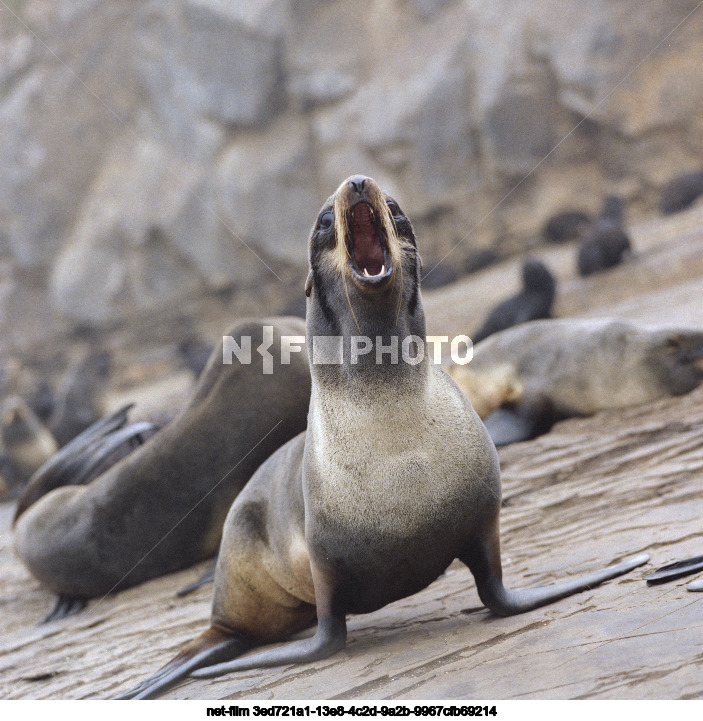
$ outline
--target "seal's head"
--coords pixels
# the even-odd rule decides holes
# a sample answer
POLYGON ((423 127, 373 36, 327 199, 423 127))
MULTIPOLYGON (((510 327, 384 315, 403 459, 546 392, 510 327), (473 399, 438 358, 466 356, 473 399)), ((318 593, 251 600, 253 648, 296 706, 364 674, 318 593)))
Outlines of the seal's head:
POLYGON ((553 300, 556 292, 556 282, 553 275, 545 264, 540 260, 533 258, 528 258, 523 265, 522 272, 523 288, 524 292, 532 292, 544 296, 550 304, 553 300))
POLYGON ((33 413, 19 397, 12 396, 4 402, 0 419, 0 436, 5 446, 17 442, 26 442, 32 439, 36 434, 38 422, 33 413))
POLYGON ((683 329, 679 331, 664 329, 651 332, 648 337, 648 352, 645 356, 647 363, 661 385, 664 393, 674 395, 680 395, 689 392, 698 386, 703 380, 703 332, 697 330, 683 329))
POLYGON ((345 328, 368 331, 374 328, 380 332, 391 323, 403 322, 399 319, 419 314, 419 281, 420 261, 415 237, 410 223, 395 200, 383 192, 372 178, 354 175, 345 180, 323 206, 312 229, 309 248, 310 272, 306 286, 306 292, 316 313, 323 316, 330 331, 344 333, 345 328), (348 311, 353 324, 348 327, 343 318, 348 311))

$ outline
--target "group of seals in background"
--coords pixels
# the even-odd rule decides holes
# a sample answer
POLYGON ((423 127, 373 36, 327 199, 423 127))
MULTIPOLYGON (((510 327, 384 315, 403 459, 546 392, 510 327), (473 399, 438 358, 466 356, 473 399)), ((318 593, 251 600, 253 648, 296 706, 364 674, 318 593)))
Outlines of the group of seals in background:
POLYGON ((0 409, 0 471, 7 482, 9 495, 17 497, 33 473, 60 448, 105 415, 104 388, 111 369, 111 354, 102 348, 90 349, 84 349, 82 355, 71 363, 54 390, 46 381, 41 381, 25 401, 12 386, 23 384, 21 380, 11 376, 22 375, 13 362, 6 363, 3 372, 2 384, 5 396, 0 409))
MULTIPOLYGON (((542 236, 548 243, 562 243, 566 241, 578 239, 579 243, 577 262, 577 269, 580 275, 585 276, 616 265, 624 259, 631 250, 630 240, 624 228, 624 203, 617 195, 606 196, 600 216, 594 221, 587 211, 577 208, 565 209, 550 216, 545 222, 542 229, 542 236)), ((703 170, 696 170, 675 175, 663 187, 660 200, 660 208, 663 215, 671 215, 689 208, 703 193, 703 170)))
POLYGON ((605 198, 600 215, 594 220, 584 211, 576 209, 568 209, 550 216, 543 226, 542 235, 549 243, 561 243, 578 238, 579 244, 576 266, 579 275, 586 276, 603 271, 622 262, 631 250, 630 238, 624 228, 625 208, 621 197, 610 195, 605 198))
MULTIPOLYGON (((582 277, 603 271, 622 262, 631 250, 630 240, 624 228, 624 204, 618 196, 607 196, 599 217, 593 222, 585 212, 574 210, 567 210, 552 216, 545 224, 542 235, 553 244, 579 237, 579 247, 577 257, 577 270, 582 277)), ((479 329, 472 336, 474 343, 478 343, 495 333, 528 321, 551 318, 557 285, 553 275, 544 262, 535 258, 526 258, 522 268, 522 290, 496 305, 487 315, 479 329)))
MULTIPOLYGON (((562 210, 549 217, 542 227, 542 236, 549 243, 558 244, 573 240, 579 240, 576 263, 577 273, 584 277, 609 269, 623 262, 632 253, 632 245, 625 227, 625 206, 623 200, 615 195, 608 195, 604 200, 600 215, 594 220, 586 211, 575 208, 562 210)), ((528 257, 522 268, 523 287, 521 291, 496 305, 487 315, 479 329, 472 336, 474 343, 478 343, 494 333, 528 321, 550 318, 556 293, 556 281, 544 262, 528 257)), ((690 207, 703 193, 703 171, 694 171, 675 176, 664 187, 661 199, 662 214, 669 215, 690 207)))

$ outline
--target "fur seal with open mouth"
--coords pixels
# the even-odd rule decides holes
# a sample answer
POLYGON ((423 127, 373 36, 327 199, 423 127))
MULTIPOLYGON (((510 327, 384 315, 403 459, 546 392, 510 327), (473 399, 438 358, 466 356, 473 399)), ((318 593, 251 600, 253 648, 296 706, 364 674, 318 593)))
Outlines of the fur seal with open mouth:
POLYGON ((306 346, 311 360, 312 388, 307 431, 290 441, 263 464, 233 504, 226 522, 217 569, 210 627, 153 676, 124 694, 121 698, 150 698, 160 694, 188 675, 207 677, 230 671, 323 659, 346 645, 346 613, 368 613, 425 588, 457 557, 471 568, 482 601, 495 613, 509 615, 533 609, 617 576, 647 561, 643 555, 596 573, 552 586, 512 591, 503 587, 498 526, 501 492, 497 454, 479 418, 452 379, 424 353, 425 321, 419 287, 419 258, 412 226, 400 208, 370 177, 353 176, 343 182, 321 209, 310 237, 306 346), (318 618, 315 636, 236 659, 253 646, 286 639, 318 618))
MULTIPOLYGON (((305 351, 283 353, 283 338, 304 336, 304 323, 296 318, 239 321, 228 333, 241 350, 249 342, 250 362, 223 363, 223 341, 216 347, 186 407, 172 422, 127 456, 86 485, 56 485, 53 474, 41 474, 26 488, 31 500, 21 504, 15 524, 15 550, 35 578, 62 597, 83 599, 100 596, 185 567, 212 556, 218 548, 224 519, 234 498, 259 466, 275 450, 305 428, 310 389, 310 375, 305 351), (266 372, 268 353, 271 373, 266 372)), ((96 463, 93 446, 87 445, 84 466, 96 463)), ((80 469, 60 480, 61 484, 73 482, 80 469)), ((65 471, 68 458, 56 470, 65 471)))

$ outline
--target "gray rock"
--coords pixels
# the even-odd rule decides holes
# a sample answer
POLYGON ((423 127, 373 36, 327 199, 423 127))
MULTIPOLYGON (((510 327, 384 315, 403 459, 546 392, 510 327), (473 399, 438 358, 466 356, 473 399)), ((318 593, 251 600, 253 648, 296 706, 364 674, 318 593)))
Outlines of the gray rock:
POLYGON ((218 215, 222 218, 235 237, 255 249, 265 260, 301 268, 307 264, 307 239, 318 211, 326 196, 317 192, 314 159, 306 123, 279 122, 266 136, 230 144, 217 168, 216 206, 218 215))
POLYGON ((147 89, 149 99, 160 118, 175 129, 203 118, 233 127, 257 127, 266 124, 283 108, 285 99, 281 55, 281 34, 287 4, 283 1, 262 0, 248 3, 227 3, 216 0, 183 0, 179 2, 157 0, 148 4, 140 14, 136 64, 147 89))
POLYGON ((79 213, 75 228, 55 263, 50 280, 51 295, 56 306, 71 318, 94 322, 104 322, 131 309, 162 308, 202 287, 202 279, 189 258, 168 237, 192 197, 193 190, 204 171, 202 167, 176 156, 170 148, 126 134, 114 148, 79 213))
POLYGON ((548 98, 508 91, 495 104, 488 115, 485 126, 485 138, 494 160, 499 169, 510 175, 526 174, 551 151, 558 140, 554 122, 554 114, 549 112, 550 103, 548 98))
POLYGON ((23 268, 48 268, 61 246, 63 237, 112 139, 122 132, 123 119, 133 111, 140 95, 140 85, 132 72, 125 48, 129 48, 132 31, 132 3, 114 0, 70 13, 59 32, 52 34, 49 46, 33 38, 31 47, 21 51, 33 60, 5 84, 0 102, 0 189, 0 225, 8 236, 15 264, 23 268))
POLYGON ((328 175, 341 178, 353 172, 377 173, 391 191, 402 187, 404 202, 417 213, 423 213, 447 201, 447 192, 453 196, 476 184, 476 150, 472 135, 470 75, 466 56, 467 46, 460 36, 423 62, 416 72, 404 79, 395 68, 381 68, 359 91, 317 122, 316 129, 323 151, 331 161, 328 175))

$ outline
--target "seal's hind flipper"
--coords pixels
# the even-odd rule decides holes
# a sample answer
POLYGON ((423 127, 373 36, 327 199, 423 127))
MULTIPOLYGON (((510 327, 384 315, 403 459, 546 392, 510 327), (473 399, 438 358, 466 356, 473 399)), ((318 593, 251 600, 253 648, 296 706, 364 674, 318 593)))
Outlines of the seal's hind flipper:
POLYGON ((250 648, 251 644, 218 627, 211 627, 188 645, 171 661, 146 680, 117 697, 116 700, 139 699, 152 699, 160 696, 189 675, 191 671, 212 664, 217 664, 236 657, 250 648))
POLYGON ((40 625, 64 618, 79 613, 87 606, 88 600, 86 597, 78 596, 72 596, 60 594, 57 597, 53 606, 46 616, 40 621, 40 625))
POLYGON ((77 470, 71 481, 71 485, 85 485, 107 470, 119 460, 127 455, 135 448, 140 445, 158 429, 150 422, 135 422, 111 433, 98 441, 84 456, 88 456, 77 470))
POLYGON ((37 470, 30 479, 18 503, 13 522, 15 524, 24 511, 48 492, 61 486, 86 484, 130 452, 134 446, 156 431, 156 427, 149 423, 135 423, 127 426, 127 413, 133 405, 129 404, 92 425, 62 448, 37 470))
POLYGON ((217 562, 217 556, 214 557, 202 575, 194 582, 185 586, 176 593, 177 597, 182 597, 187 595, 201 587, 214 581, 217 562))
POLYGON ((645 577, 648 585, 654 585, 659 584, 685 576, 703 570, 703 556, 697 556, 666 565, 662 567, 645 577))

